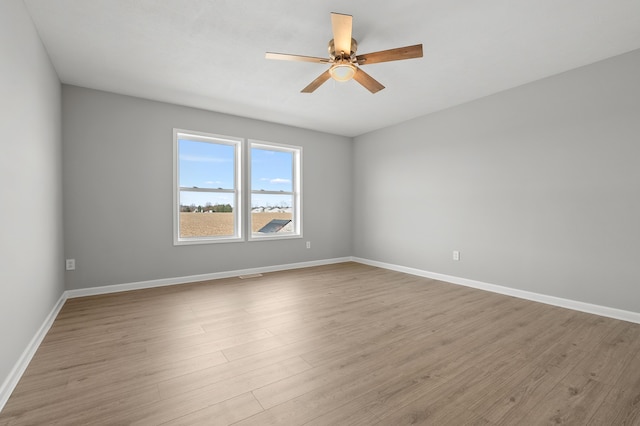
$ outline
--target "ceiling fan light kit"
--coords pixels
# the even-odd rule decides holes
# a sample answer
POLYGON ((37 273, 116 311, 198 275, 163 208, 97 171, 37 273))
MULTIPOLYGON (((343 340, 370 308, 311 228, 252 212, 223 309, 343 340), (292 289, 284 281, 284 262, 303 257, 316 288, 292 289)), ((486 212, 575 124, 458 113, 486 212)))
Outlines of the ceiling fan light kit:
POLYGON ((333 79, 339 82, 345 82, 351 80, 354 76, 357 70, 356 66, 352 64, 347 62, 333 64, 329 70, 330 75, 333 79))
POLYGON ((333 36, 328 45, 329 59, 297 55, 266 52, 266 59, 297 61, 331 64, 330 68, 324 72, 302 90, 302 93, 311 93, 330 78, 340 82, 346 82, 353 79, 372 93, 376 93, 385 87, 356 65, 361 66, 374 63, 386 62, 423 57, 422 44, 398 48, 361 55, 356 55, 358 45, 356 40, 352 38, 352 16, 343 14, 331 13, 333 36))

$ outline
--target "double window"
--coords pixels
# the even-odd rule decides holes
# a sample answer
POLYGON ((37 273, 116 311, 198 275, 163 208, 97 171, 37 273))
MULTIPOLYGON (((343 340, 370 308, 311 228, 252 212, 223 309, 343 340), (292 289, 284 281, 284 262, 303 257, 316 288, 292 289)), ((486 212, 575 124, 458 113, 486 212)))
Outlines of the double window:
POLYGON ((264 240, 301 237, 301 148, 291 146, 175 129, 174 134, 175 165, 174 170, 174 244, 184 244, 264 240))

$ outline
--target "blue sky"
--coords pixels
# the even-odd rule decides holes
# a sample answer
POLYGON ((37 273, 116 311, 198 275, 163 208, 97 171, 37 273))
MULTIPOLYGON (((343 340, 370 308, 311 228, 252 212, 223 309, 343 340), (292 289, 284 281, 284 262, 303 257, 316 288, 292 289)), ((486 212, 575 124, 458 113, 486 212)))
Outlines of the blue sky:
MULTIPOLYGON (((197 142, 179 139, 180 187, 216 188, 233 189, 234 147, 230 145, 197 142)), ((251 155, 251 181, 253 190, 278 191, 292 191, 292 153, 253 148, 251 155)), ((212 204, 234 204, 232 194, 212 193, 182 192, 180 203, 184 205, 204 205, 208 202, 212 204)), ((291 197, 287 195, 270 195, 254 194, 252 198, 252 206, 260 206, 291 205, 291 197)))

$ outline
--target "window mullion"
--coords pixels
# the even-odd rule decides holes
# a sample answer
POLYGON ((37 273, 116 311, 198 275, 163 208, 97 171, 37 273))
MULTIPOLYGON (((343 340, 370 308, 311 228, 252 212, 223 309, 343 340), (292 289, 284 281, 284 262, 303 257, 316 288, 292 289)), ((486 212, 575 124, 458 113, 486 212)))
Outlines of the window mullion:
POLYGON ((233 189, 211 188, 188 187, 180 187, 180 191, 189 192, 202 192, 223 193, 236 193, 237 191, 233 189))
POLYGON ((257 194, 276 195, 292 195, 296 193, 292 191, 277 191, 259 190, 252 190, 251 193, 253 194, 257 194))

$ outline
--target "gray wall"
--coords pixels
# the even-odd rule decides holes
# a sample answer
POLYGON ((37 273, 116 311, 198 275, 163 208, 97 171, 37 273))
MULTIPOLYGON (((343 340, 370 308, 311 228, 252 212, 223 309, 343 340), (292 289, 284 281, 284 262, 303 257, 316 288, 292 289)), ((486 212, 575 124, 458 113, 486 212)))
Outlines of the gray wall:
POLYGON ((60 98, 61 87, 57 77, 21 0, 1 0, 0 5, 0 132, 2 136, 0 143, 0 196, 2 203, 0 210, 1 237, 0 243, 0 384, 4 381, 64 291, 63 270, 61 159, 60 98))
POLYGON ((614 58, 356 138, 354 150, 354 254, 359 257, 640 313, 640 74, 640 50, 614 58), (452 262, 452 249, 461 251, 461 262, 452 262))
POLYGON ((77 270, 66 273, 67 288, 73 289, 210 273, 351 256, 352 183, 351 178, 352 144, 350 139, 291 127, 87 89, 63 85, 63 162, 65 254, 76 259, 77 270), (173 156, 173 127, 303 146, 303 239, 182 246, 173 246, 172 226, 173 156), (305 241, 312 241, 312 249, 305 249, 305 241))

